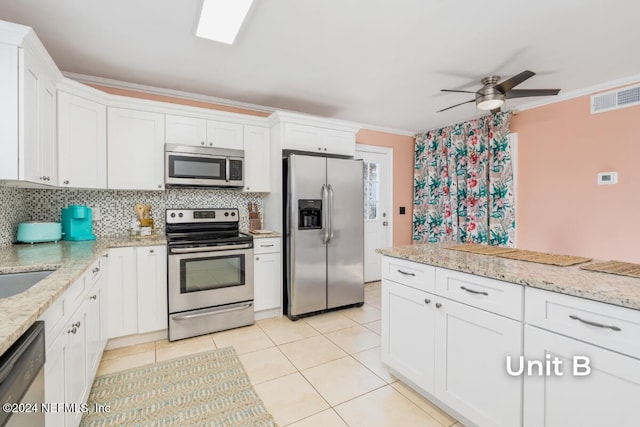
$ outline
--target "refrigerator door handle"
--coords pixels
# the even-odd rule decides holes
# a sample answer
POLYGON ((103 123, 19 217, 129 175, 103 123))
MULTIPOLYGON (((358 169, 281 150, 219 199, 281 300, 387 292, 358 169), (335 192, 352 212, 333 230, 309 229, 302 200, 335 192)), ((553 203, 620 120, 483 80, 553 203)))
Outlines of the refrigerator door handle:
POLYGON ((328 213, 329 219, 329 233, 327 242, 331 241, 331 240, 334 236, 333 222, 334 220, 334 195, 332 186, 329 183, 328 187, 329 201, 329 215, 328 213))
POLYGON ((328 188, 326 184, 323 184, 321 192, 322 196, 322 202, 323 222, 324 220, 323 227, 323 244, 326 244, 329 240, 329 220, 328 203, 329 205, 328 198, 328 188))

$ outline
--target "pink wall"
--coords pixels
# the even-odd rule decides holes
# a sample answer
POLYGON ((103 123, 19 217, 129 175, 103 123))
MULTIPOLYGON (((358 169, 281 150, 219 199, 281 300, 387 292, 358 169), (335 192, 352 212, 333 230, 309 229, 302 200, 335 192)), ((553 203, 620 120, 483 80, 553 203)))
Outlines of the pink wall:
POLYGON ((518 134, 517 247, 525 249, 633 262, 640 262, 640 126, 640 106, 591 115, 589 95, 521 112, 512 118, 511 131, 518 134), (617 171, 619 183, 615 185, 596 185, 597 172, 617 171))
POLYGON ((356 143, 376 146, 389 147, 393 148, 393 245, 406 245, 412 243, 413 172, 414 162, 414 137, 363 129, 356 134, 356 143), (399 215, 399 206, 406 206, 406 215, 399 215))

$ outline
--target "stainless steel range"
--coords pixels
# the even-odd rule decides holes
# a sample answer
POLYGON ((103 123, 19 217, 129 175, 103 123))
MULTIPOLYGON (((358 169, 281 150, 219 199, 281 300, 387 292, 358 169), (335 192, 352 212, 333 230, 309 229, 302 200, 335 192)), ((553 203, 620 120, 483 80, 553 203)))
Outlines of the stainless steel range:
POLYGON ((169 340, 171 341, 247 325, 254 324, 253 239, 250 235, 239 232, 239 213, 237 209, 183 209, 185 210, 166 210, 166 232, 168 243, 168 294, 169 316, 169 340))

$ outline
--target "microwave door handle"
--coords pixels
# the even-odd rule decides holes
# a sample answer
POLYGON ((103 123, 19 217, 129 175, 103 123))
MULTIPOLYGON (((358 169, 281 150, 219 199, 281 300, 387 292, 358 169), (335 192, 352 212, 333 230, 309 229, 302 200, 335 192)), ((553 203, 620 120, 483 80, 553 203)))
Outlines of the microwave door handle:
POLYGON ((326 184, 323 184, 321 192, 322 202, 323 230, 323 241, 322 239, 323 245, 327 243, 329 239, 328 210, 328 190, 326 184))
POLYGON ((230 178, 230 161, 229 157, 226 157, 226 172, 225 176, 226 182, 229 182, 230 178))

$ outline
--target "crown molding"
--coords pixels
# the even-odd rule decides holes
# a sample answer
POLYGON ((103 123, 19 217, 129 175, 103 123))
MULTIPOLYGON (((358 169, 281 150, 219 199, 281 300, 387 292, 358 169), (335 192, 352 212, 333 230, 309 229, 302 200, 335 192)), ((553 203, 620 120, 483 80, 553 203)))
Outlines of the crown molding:
POLYGON ((523 111, 576 98, 593 94, 599 92, 609 90, 618 87, 629 85, 640 81, 640 74, 633 75, 605 82, 568 92, 546 99, 524 104, 517 106, 509 110, 515 113, 523 111))

